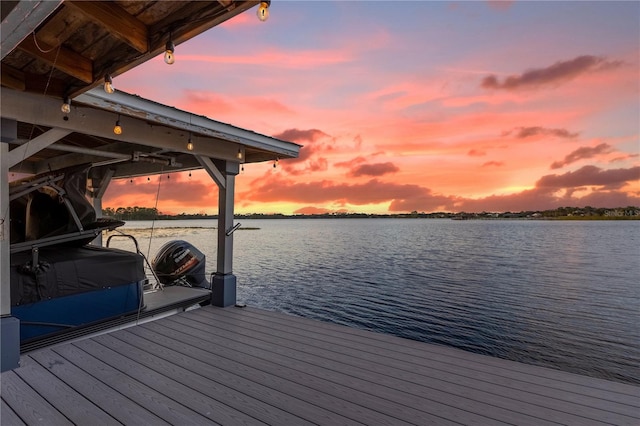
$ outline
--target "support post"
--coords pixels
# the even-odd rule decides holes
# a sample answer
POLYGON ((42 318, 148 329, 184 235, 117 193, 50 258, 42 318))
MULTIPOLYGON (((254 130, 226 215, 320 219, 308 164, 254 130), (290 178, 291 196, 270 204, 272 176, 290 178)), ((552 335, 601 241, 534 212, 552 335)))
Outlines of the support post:
MULTIPOLYGON (((92 177, 92 185, 93 189, 90 193, 94 210, 96 214, 96 218, 100 218, 103 217, 102 212, 102 199, 115 172, 113 169, 108 169, 106 173, 100 177, 92 177)), ((91 243, 93 245, 102 247, 103 245, 102 231, 91 243)))
POLYGON ((17 125, 16 121, 2 118, 1 122, 0 155, 0 344, 1 350, 0 371, 5 371, 19 367, 20 351, 20 329, 19 320, 11 315, 10 257, 10 214, 8 173, 9 175, 9 147, 8 142, 16 138, 17 130, 17 125))
POLYGON ((235 177, 239 171, 239 164, 227 161, 215 161, 216 166, 222 174, 224 179, 224 185, 219 184, 218 211, 218 221, 217 268, 213 278, 212 287, 212 305, 224 307, 236 304, 236 278, 233 274, 232 266, 233 252, 233 232, 228 232, 234 227, 234 201, 235 177))

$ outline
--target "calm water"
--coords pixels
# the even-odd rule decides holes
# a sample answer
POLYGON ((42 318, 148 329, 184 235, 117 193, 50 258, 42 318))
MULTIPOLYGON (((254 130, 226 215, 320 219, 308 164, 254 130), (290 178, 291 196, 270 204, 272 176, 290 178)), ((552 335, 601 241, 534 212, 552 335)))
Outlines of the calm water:
MULTIPOLYGON (((238 300, 253 306, 396 335, 412 339, 451 346, 478 353, 614 380, 640 383, 640 222, 575 222, 504 220, 490 221, 462 221, 423 219, 328 219, 286 220, 240 220, 243 228, 234 234, 234 272, 238 279, 238 300)), ((187 239, 207 255, 207 271, 215 271, 216 220, 194 221, 157 221, 149 249, 149 231, 136 232, 144 252, 150 249, 151 259, 163 243, 175 239, 187 239)), ((124 228, 148 228, 152 222, 130 222, 124 228)))

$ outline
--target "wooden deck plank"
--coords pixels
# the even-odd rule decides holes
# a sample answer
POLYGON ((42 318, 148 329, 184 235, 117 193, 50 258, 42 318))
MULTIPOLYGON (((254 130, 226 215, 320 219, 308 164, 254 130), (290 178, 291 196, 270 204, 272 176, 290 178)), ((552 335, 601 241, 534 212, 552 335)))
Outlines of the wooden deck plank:
POLYGON ((265 310, 248 308, 246 316, 256 316, 270 322, 291 325, 298 324, 298 327, 321 334, 335 332, 351 336, 355 340, 364 341, 372 345, 383 347, 393 347, 395 350, 419 356, 441 355, 448 359, 472 361, 481 369, 484 365, 495 372, 496 367, 508 374, 516 374, 521 373, 529 376, 540 384, 552 387, 557 387, 562 390, 572 389, 570 385, 580 385, 587 389, 603 390, 623 395, 627 395, 637 398, 638 394, 638 387, 633 385, 581 375, 560 370, 530 365, 518 362, 464 351, 442 345, 424 343, 383 333, 378 333, 317 320, 265 310))
POLYGON ((8 426, 27 426, 22 420, 8 404, 3 400, 5 399, 0 399, 0 424, 8 426))
MULTIPOLYGON (((266 335, 272 340, 282 346, 291 345, 292 340, 302 350, 315 352, 324 351, 329 347, 333 350, 339 350, 344 357, 338 359, 342 363, 356 366, 371 363, 372 370, 386 366, 387 371, 409 383, 418 383, 426 377, 441 379, 446 385, 457 384, 463 390, 470 388, 476 390, 478 395, 489 395, 493 398, 501 396, 537 405, 537 412, 550 408, 549 418, 577 424, 585 424, 590 421, 601 422, 637 421, 637 411, 634 407, 566 392, 556 392, 552 389, 537 389, 533 392, 528 391, 533 385, 510 382, 497 384, 476 379, 477 372, 464 371, 465 364, 460 365, 457 371, 442 371, 405 359, 390 358, 384 355, 379 355, 364 345, 353 344, 347 339, 321 337, 314 334, 311 339, 308 332, 292 330, 288 327, 264 327, 261 321, 249 320, 246 324, 244 333, 249 333, 254 339, 259 339, 266 335)), ((228 320, 233 325, 240 325, 248 317, 230 309, 221 314, 216 314, 216 325, 228 320), (232 318, 237 318, 240 323, 233 323, 232 318)), ((210 315, 210 310, 193 311, 192 317, 210 315)))
POLYGON ((331 412, 322 410, 312 404, 305 404, 296 398, 260 384, 259 376, 247 380, 234 372, 229 373, 217 367, 215 358, 207 363, 200 362, 189 355, 185 356, 174 350, 136 336, 132 338, 129 332, 103 336, 101 340, 111 348, 119 352, 133 355, 147 366, 177 381, 182 381, 201 393, 210 395, 228 406, 266 423, 277 424, 309 424, 302 419, 306 417, 321 419, 323 424, 346 424, 345 419, 335 415, 331 412), (281 407, 293 407, 288 410, 281 407))
POLYGON ((89 341, 77 342, 77 346, 91 354, 102 359, 112 367, 118 369, 132 378, 139 381, 149 388, 165 393, 176 402, 183 405, 205 417, 209 418, 211 423, 220 424, 235 424, 240 425, 265 424, 240 411, 232 409, 227 405, 219 401, 219 392, 225 392, 223 388, 212 386, 208 383, 198 388, 198 383, 204 380, 194 375, 184 374, 182 367, 160 363, 156 365, 154 360, 148 361, 149 354, 144 354, 131 347, 124 348, 127 357, 120 352, 124 349, 119 346, 119 341, 105 334, 89 341), (161 368, 165 370, 159 373, 155 368, 161 368), (115 343, 112 347, 109 343, 115 343), (174 374, 177 369, 178 375, 174 374))
MULTIPOLYGON (((511 400, 504 402, 508 409, 504 409, 497 405, 501 402, 490 396, 480 396, 484 401, 474 400, 474 391, 461 396, 439 389, 441 383, 412 383, 389 376, 384 368, 377 366, 373 369, 357 361, 346 365, 335 352, 327 352, 323 357, 321 351, 308 352, 295 344, 287 346, 281 342, 266 341, 254 335, 243 336, 243 331, 239 329, 227 331, 218 328, 212 330, 210 340, 227 352, 252 354, 261 359, 272 359, 283 363, 292 370, 296 365, 300 367, 300 371, 311 373, 315 372, 319 377, 345 384, 355 389, 383 397, 399 405, 399 409, 406 405, 419 410, 428 410, 429 414, 454 421, 479 424, 490 422, 496 424, 501 421, 511 422, 519 404, 511 400)), ((520 424, 543 425, 545 420, 539 417, 540 407, 531 406, 532 416, 517 413, 520 424)), ((187 329, 178 328, 179 332, 189 335, 189 328, 196 328, 195 336, 202 335, 197 330, 199 323, 183 318, 174 318, 175 321, 185 325, 187 329)), ((168 320, 163 325, 173 328, 168 320)), ((156 323, 147 325, 157 330, 156 323)), ((551 425, 555 422, 545 422, 551 425)))
MULTIPOLYGON (((2 372, 1 389, 2 398, 20 418, 25 423, 31 425, 72 425, 72 423, 65 417, 53 406, 36 392, 30 385, 24 382, 14 371, 2 372)), ((24 366, 23 368, 28 368, 28 366, 24 366)))
MULTIPOLYGON (((216 386, 220 380, 221 391, 232 392, 236 391, 245 393, 244 400, 234 405, 246 409, 256 407, 263 401, 266 407, 271 407, 271 411, 275 411, 277 407, 286 407, 300 417, 293 419, 267 418, 267 422, 273 424, 308 424, 304 419, 314 419, 309 422, 329 425, 342 424, 355 424, 359 422, 350 420, 338 408, 342 406, 351 405, 348 401, 344 401, 319 392, 313 392, 304 386, 296 386, 268 373, 236 363, 230 368, 223 360, 209 354, 209 363, 199 361, 192 355, 199 350, 190 346, 185 355, 129 332, 108 336, 121 339, 127 344, 140 350, 137 354, 144 357, 143 351, 154 356, 147 355, 149 362, 162 367, 164 371, 172 365, 182 365, 180 376, 194 375, 189 380, 194 381, 196 377, 206 378, 216 386), (247 394, 254 398, 247 399, 247 394), (228 370, 223 369, 227 366, 228 370)), ((369 422, 385 423, 383 418, 360 410, 357 414, 369 422)), ((206 391, 211 388, 211 384, 205 383, 201 388, 206 391)), ((253 415, 264 417, 264 413, 253 413, 253 415)), ((109 342, 110 347, 114 347, 118 342, 109 342)), ((176 342, 170 342, 173 347, 176 342)))
POLYGON ((16 374, 31 385, 34 389, 37 392, 74 424, 121 425, 119 422, 89 401, 82 395, 50 373, 48 369, 36 362, 30 362, 25 367, 15 370, 16 374))
POLYGON ((22 357, 22 368, 2 374, 2 424, 82 424, 93 415, 102 420, 89 423, 158 424, 347 424, 508 424, 523 425, 565 424, 588 425, 640 425, 640 387, 531 366, 442 347, 253 308, 226 308, 204 307, 126 329, 37 351, 22 357))
POLYGON ((168 425, 165 421, 137 404, 133 403, 126 397, 76 366, 50 349, 45 349, 32 353, 29 357, 43 365, 48 365, 49 371, 101 409, 124 424, 143 424, 168 425))
MULTIPOLYGON (((255 324, 263 324, 266 316, 270 322, 270 329, 285 329, 288 334, 308 335, 310 331, 314 331, 314 337, 343 344, 360 351, 366 351, 430 368, 437 366, 444 371, 459 373, 461 367, 470 369, 474 377, 508 388, 514 380, 527 386, 527 392, 538 393, 569 402, 587 403, 606 410, 619 404, 619 412, 638 413, 638 388, 622 383, 612 383, 599 379, 592 379, 597 384, 606 383, 607 393, 603 394, 601 388, 553 380, 538 376, 538 372, 551 373, 558 372, 562 377, 573 374, 530 365, 528 372, 519 371, 514 373, 501 368, 497 370, 492 366, 489 370, 485 365, 484 361, 496 361, 491 357, 475 354, 470 358, 465 358, 462 364, 459 357, 452 359, 441 355, 415 351, 408 353, 398 349, 398 345, 387 345, 383 347, 371 344, 372 339, 361 339, 356 342, 351 337, 351 328, 343 327, 331 333, 319 333, 316 327, 311 329, 303 328, 293 329, 292 321, 283 322, 283 318, 274 317, 267 311, 252 312, 248 310, 249 314, 242 313, 243 320, 255 319, 255 324)), ((403 344, 409 340, 396 338, 398 343, 403 344)), ((506 364, 521 364, 498 359, 506 364)), ((234 312, 226 309, 225 314, 231 314, 234 312)), ((426 345, 427 350, 435 345, 426 345)))
MULTIPOLYGON (((135 401, 144 408, 172 424, 187 424, 200 425, 211 424, 211 419, 205 417, 183 405, 179 404, 156 390, 157 388, 146 386, 115 369, 72 344, 52 348, 58 354, 99 380, 120 393, 130 400, 135 401)), ((104 424, 98 422, 92 424, 104 424)))
MULTIPOLYGON (((392 402, 389 397, 389 389, 386 388, 386 398, 373 395, 364 394, 346 378, 342 383, 333 382, 307 373, 304 368, 295 368, 296 361, 289 358, 281 359, 280 363, 271 361, 268 355, 256 356, 248 355, 246 351, 246 345, 221 345, 216 336, 209 337, 200 335, 194 336, 193 330, 178 323, 171 324, 175 327, 167 327, 168 323, 162 324, 155 323, 129 331, 133 334, 150 337, 157 342, 183 342, 185 346, 176 346, 178 350, 204 362, 218 356, 222 358, 232 356, 233 360, 227 359, 215 364, 239 375, 244 370, 248 377, 255 377, 254 373, 245 366, 251 366, 282 379, 317 390, 324 393, 329 393, 339 399, 352 401, 364 407, 382 413, 375 416, 376 423, 383 424, 386 419, 391 424, 397 424, 401 421, 411 424, 436 424, 440 425, 455 424, 444 418, 435 416, 415 408, 409 402, 412 395, 405 394, 401 396, 403 403, 392 402)), ((425 401, 414 397, 415 404, 420 404, 425 401)), ((368 381, 365 385, 374 385, 368 381)), ((363 419, 361 413, 358 418, 363 419)))

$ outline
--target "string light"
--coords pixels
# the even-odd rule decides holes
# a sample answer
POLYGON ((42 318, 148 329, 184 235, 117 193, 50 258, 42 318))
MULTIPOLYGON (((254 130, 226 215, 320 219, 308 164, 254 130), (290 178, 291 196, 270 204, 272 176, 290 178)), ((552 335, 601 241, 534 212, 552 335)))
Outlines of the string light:
POLYGON ((113 94, 115 89, 114 89, 112 77, 107 73, 104 78, 104 91, 109 94, 113 94))
POLYGON ((240 149, 238 149, 237 156, 238 159, 241 160, 242 160, 243 156, 242 150, 240 149))
POLYGON ((66 98, 65 96, 63 103, 61 107, 61 111, 66 114, 69 114, 71 110, 70 107, 71 103, 71 99, 67 96, 66 98))
POLYGON ((188 140, 186 147, 188 151, 192 151, 194 149, 194 145, 192 141, 192 137, 190 132, 188 140))
POLYGON ((120 122, 120 115, 118 115, 118 119, 116 121, 115 125, 113 129, 114 134, 118 135, 122 134, 122 128, 120 122))
POLYGON ((278 164, 279 160, 280 159, 276 158, 273 164, 273 168, 276 169, 278 164))
POLYGON ((241 165, 241 173, 244 173, 244 165, 241 165))
POLYGON ((269 8, 271 1, 269 0, 265 0, 261 1, 260 5, 257 11, 257 15, 260 21, 264 22, 265 21, 269 18, 269 8))
POLYGON ((172 64, 175 62, 175 58, 174 54, 175 50, 175 46, 171 39, 170 39, 166 42, 165 49, 164 60, 166 64, 172 64))

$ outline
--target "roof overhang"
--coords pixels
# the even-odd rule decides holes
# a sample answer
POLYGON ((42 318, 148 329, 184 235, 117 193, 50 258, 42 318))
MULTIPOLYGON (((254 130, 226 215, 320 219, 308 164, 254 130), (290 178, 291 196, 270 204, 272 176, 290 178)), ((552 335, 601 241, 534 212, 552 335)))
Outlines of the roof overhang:
POLYGON ((95 88, 75 98, 70 114, 60 112, 60 101, 39 95, 3 88, 1 100, 2 118, 18 121, 17 139, 11 143, 9 155, 9 169, 13 172, 37 174, 91 162, 94 168, 107 167, 113 171, 113 177, 126 177, 200 168, 197 156, 240 163, 249 163, 298 157, 301 145, 263 135, 158 103, 120 91, 109 95, 95 88), (114 134, 113 127, 118 119, 123 130, 121 135, 114 134), (189 150, 186 145, 191 137, 193 149, 189 150))
POLYGON ((89 1, 33 0, 7 1, 3 0, 0 4, 2 18, 0 48, 2 63, 1 81, 4 87, 62 98, 66 96, 74 97, 101 84, 107 73, 115 77, 164 52, 166 43, 171 40, 176 46, 216 26, 257 5, 259 1, 235 0, 161 1, 145 0, 89 1))

